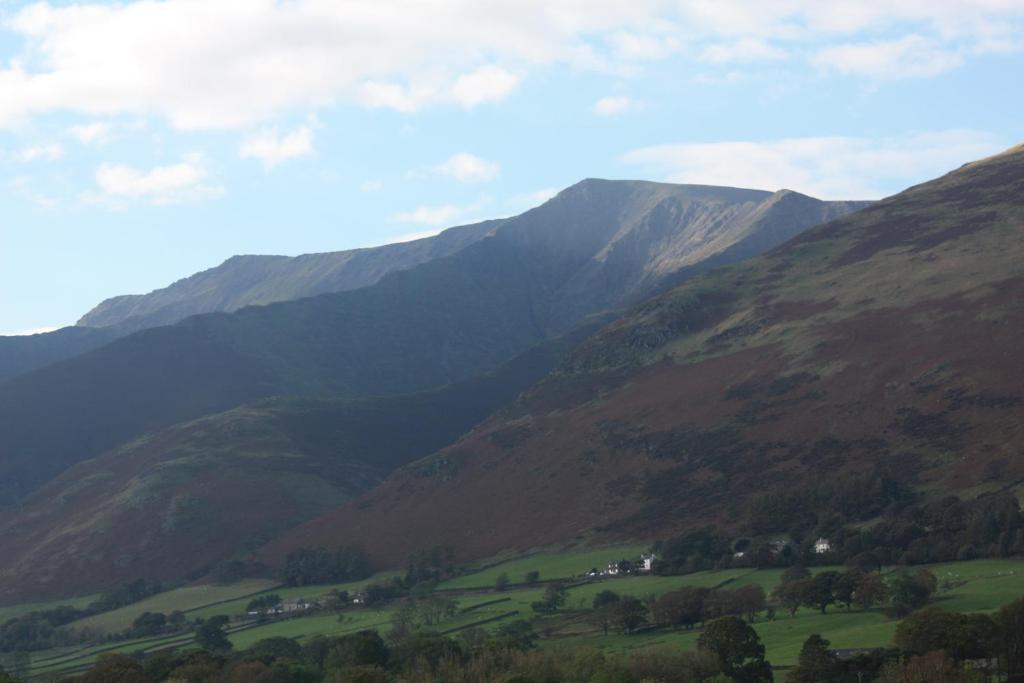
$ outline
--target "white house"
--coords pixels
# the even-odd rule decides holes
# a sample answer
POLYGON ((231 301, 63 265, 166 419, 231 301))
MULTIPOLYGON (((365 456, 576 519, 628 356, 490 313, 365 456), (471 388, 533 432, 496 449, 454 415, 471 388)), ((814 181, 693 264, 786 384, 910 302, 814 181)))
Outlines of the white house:
POLYGON ((830 542, 827 538, 819 537, 814 545, 814 552, 817 554, 823 554, 827 553, 831 551, 831 547, 830 542))
POLYGON ((654 553, 650 554, 645 554, 641 555, 641 570, 644 572, 652 572, 654 563, 656 561, 657 557, 654 553))

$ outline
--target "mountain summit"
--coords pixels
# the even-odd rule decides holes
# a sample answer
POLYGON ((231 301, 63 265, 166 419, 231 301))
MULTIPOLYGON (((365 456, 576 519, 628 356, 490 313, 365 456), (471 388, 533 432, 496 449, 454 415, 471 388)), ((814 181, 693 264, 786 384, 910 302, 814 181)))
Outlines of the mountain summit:
POLYGON ((1023 475, 1024 364, 1018 358, 1024 328, 1024 148, 1019 147, 908 190, 857 213, 806 232, 761 257, 695 279, 645 303, 580 346, 561 367, 512 406, 431 458, 408 465, 364 497, 300 528, 268 547, 263 556, 274 561, 295 547, 364 542, 380 562, 396 565, 410 552, 440 544, 451 545, 464 560, 559 542, 657 538, 710 522, 738 532, 779 531, 748 515, 767 505, 794 506, 792 514, 814 515, 815 508, 799 508, 828 482, 888 480, 930 496, 954 492, 966 498, 1018 487, 1023 475))

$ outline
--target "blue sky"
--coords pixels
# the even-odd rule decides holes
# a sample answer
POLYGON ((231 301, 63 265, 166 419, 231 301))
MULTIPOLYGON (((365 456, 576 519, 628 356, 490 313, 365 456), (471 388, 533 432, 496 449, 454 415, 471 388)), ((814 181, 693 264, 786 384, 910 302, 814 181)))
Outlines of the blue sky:
POLYGON ((446 226, 517 213, 583 177, 638 178, 796 190, 824 198, 878 198, 1024 140, 1024 0, 907 0, 903 2, 693 0, 180 0, 44 4, 0 1, 0 333, 19 333, 69 324, 104 297, 153 290, 239 253, 294 254, 369 246, 434 232, 446 226))

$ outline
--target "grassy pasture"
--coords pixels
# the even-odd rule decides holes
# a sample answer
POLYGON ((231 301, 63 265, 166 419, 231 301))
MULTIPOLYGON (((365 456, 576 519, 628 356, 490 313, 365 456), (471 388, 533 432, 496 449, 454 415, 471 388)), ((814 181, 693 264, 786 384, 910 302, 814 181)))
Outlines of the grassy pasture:
MULTIPOLYGON (((768 593, 780 580, 782 570, 729 569, 674 577, 650 576, 611 578, 570 587, 568 603, 558 616, 541 618, 536 627, 541 633, 553 628, 552 636, 542 641, 542 647, 576 645, 595 647, 613 653, 657 645, 685 648, 695 647, 700 631, 650 631, 627 636, 618 634, 602 635, 580 620, 599 591, 608 590, 643 598, 686 586, 737 588, 749 584, 761 585, 768 593)), ((493 590, 495 578, 504 571, 514 581, 531 569, 541 571, 541 580, 566 579, 614 559, 639 553, 643 546, 626 546, 612 549, 542 553, 501 562, 445 582, 440 588, 458 603, 459 612, 437 629, 450 635, 477 625, 490 631, 511 620, 535 618, 530 605, 541 597, 546 586, 517 586, 501 593, 493 590)), ((819 632, 838 648, 887 646, 897 625, 879 610, 848 612, 834 605, 824 614, 803 608, 793 617, 781 611, 774 621, 759 620, 753 625, 765 644, 769 660, 776 665, 793 665, 806 637, 819 632)), ((78 622, 112 630, 125 629, 142 611, 188 610, 189 616, 206 618, 223 613, 237 618, 254 595, 276 592, 285 599, 322 596, 334 589, 349 590, 393 576, 389 574, 356 583, 276 589, 271 581, 249 580, 230 586, 192 586, 170 591, 117 611, 78 622)), ((1024 560, 982 560, 929 565, 941 583, 933 605, 955 611, 992 611, 1024 595, 1024 560)), ((235 623, 229 636, 236 649, 245 649, 264 637, 283 636, 303 640, 315 635, 338 636, 364 629, 377 629, 383 634, 390 630, 391 608, 376 609, 349 608, 341 614, 311 615, 261 624, 235 623)), ((63 671, 91 662, 102 651, 152 651, 169 646, 189 646, 190 634, 34 653, 34 674, 63 671)), ((10 615, 70 601, 4 608, 10 615)))
MULTIPOLYGON (((74 622, 73 626, 97 628, 107 633, 120 631, 130 627, 133 621, 144 612, 159 612, 168 613, 178 610, 187 612, 193 617, 192 610, 197 610, 227 600, 247 601, 245 597, 272 589, 277 582, 264 579, 248 579, 229 585, 208 585, 186 586, 155 595, 125 607, 74 622)), ((216 606, 209 609, 217 610, 216 606)))
POLYGON ((573 576, 582 576, 592 568, 604 569, 609 562, 624 559, 634 559, 650 547, 646 545, 625 545, 594 549, 559 551, 544 551, 487 565, 477 571, 454 578, 440 584, 438 588, 442 590, 493 588, 499 575, 505 573, 512 584, 523 583, 526 572, 540 571, 540 580, 567 579, 573 576))

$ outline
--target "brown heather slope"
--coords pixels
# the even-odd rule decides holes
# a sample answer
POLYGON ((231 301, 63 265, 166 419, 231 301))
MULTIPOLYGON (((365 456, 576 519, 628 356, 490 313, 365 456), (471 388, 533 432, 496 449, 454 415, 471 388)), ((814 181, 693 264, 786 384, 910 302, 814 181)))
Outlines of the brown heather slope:
POLYGON ((547 544, 653 538, 706 522, 739 526, 749 496, 832 480, 880 466, 927 492, 953 492, 966 497, 988 490, 1018 486, 1024 474, 1024 206, 1024 146, 908 190, 849 217, 812 230, 760 258, 701 277, 648 302, 582 345, 564 366, 519 401, 452 446, 398 471, 377 489, 269 544, 260 556, 274 563, 295 547, 360 542, 382 564, 401 564, 409 553, 435 544, 451 544, 463 561, 547 544), (1004 468, 985 468, 998 459, 1007 461, 1004 468))

